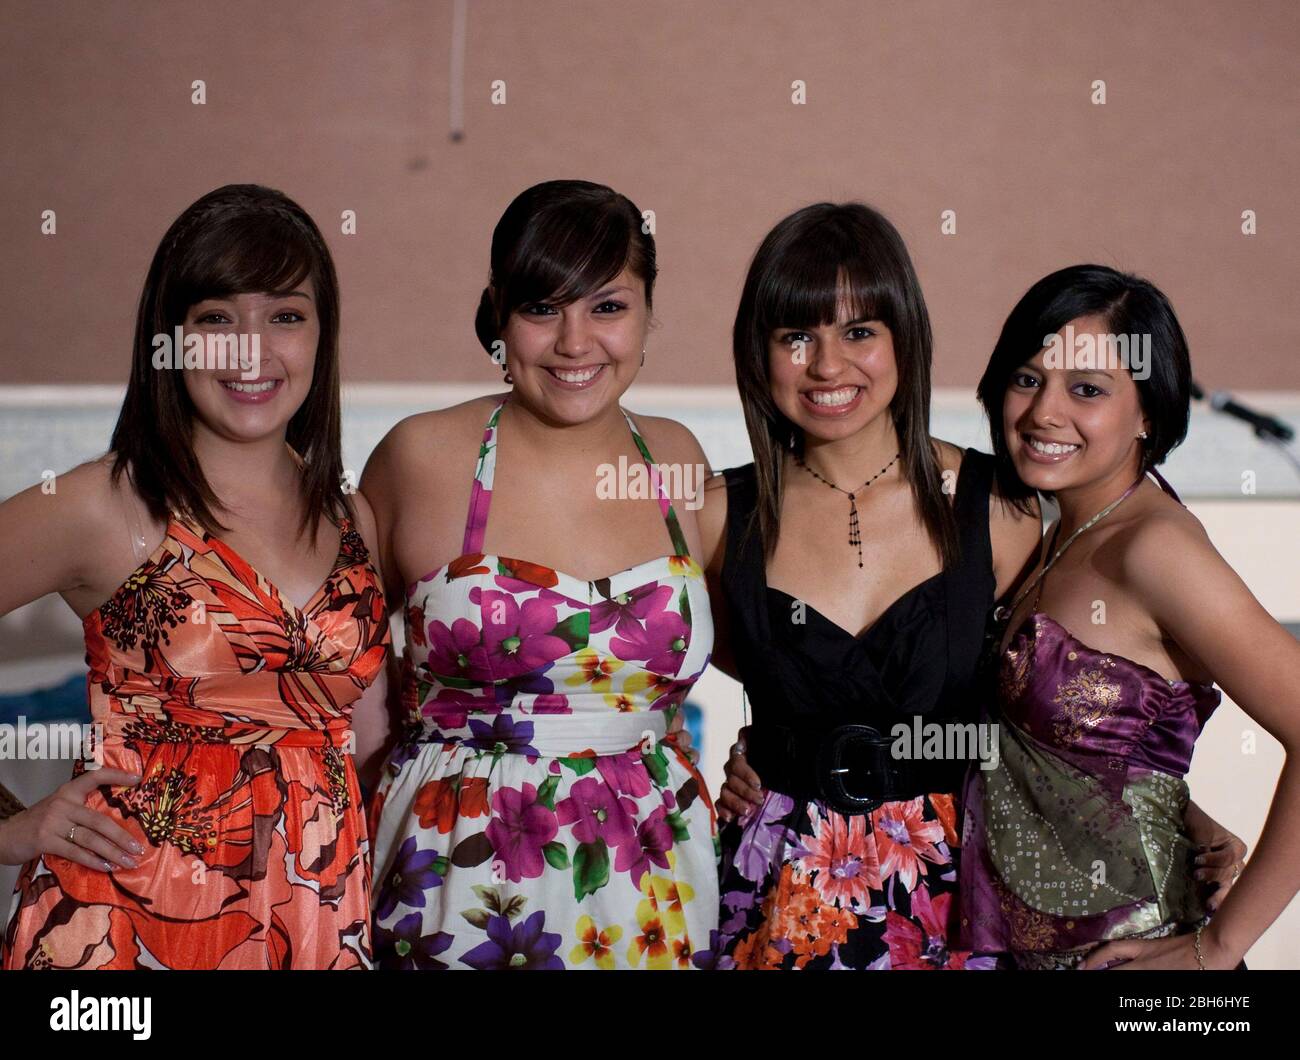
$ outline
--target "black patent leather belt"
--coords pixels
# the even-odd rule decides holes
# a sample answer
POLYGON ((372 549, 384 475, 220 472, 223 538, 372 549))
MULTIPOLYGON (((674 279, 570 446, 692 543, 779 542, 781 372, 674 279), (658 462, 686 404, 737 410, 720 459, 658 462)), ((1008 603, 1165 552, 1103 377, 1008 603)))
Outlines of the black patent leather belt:
POLYGON ((968 764, 965 760, 922 760, 897 757, 891 752, 895 741, 871 726, 860 724, 829 725, 809 722, 794 725, 754 724, 748 729, 746 757, 765 789, 800 798, 819 800, 837 812, 848 815, 868 813, 887 802, 909 799, 935 792, 958 792, 968 764))

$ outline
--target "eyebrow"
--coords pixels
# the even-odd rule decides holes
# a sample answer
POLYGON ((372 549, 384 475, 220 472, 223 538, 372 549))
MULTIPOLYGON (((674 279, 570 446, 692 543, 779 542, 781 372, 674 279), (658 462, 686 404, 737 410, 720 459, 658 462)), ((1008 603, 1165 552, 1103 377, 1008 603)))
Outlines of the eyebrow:
POLYGON ((625 285, 616 285, 614 286, 605 288, 594 294, 587 296, 588 300, 593 300, 602 299, 618 292, 627 292, 633 289, 625 285))
POLYGON ((1071 369, 1072 374, 1079 375, 1096 375, 1113 380, 1113 374, 1107 371, 1098 369, 1071 369))

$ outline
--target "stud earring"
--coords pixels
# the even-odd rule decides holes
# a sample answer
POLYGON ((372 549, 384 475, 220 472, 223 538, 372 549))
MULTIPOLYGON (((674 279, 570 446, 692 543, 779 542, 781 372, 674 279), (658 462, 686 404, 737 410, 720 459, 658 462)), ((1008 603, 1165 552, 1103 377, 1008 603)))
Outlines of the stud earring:
POLYGON ((1141 440, 1145 440, 1149 437, 1146 431, 1141 431, 1136 437, 1141 440))

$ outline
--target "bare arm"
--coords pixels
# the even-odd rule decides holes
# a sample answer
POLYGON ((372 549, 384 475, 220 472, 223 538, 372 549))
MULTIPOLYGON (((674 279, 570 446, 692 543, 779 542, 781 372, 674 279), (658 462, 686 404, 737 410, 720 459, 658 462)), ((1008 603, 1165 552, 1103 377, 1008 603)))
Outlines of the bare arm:
MULTIPOLYGON (((1149 609, 1160 629, 1206 669, 1240 708, 1281 743, 1287 755, 1256 852, 1201 937, 1207 967, 1233 968, 1300 890, 1300 782, 1296 754, 1300 744, 1300 644, 1264 610, 1242 581, 1217 552, 1198 523, 1185 518, 1159 517, 1144 522, 1125 551, 1123 577, 1149 609)), ((1143 943, 1116 943, 1099 949, 1085 963, 1091 967, 1117 957, 1132 957, 1128 967, 1198 967, 1189 935, 1143 943)))

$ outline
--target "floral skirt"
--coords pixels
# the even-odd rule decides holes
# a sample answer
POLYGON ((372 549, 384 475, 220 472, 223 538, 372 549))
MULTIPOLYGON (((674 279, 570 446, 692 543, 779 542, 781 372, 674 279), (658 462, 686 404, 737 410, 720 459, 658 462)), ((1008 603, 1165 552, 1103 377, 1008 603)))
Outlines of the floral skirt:
POLYGON ((715 814, 702 781, 687 757, 666 739, 644 748, 633 741, 651 723, 663 729, 661 712, 616 714, 589 720, 579 715, 495 716, 496 733, 526 723, 534 754, 514 753, 501 742, 491 750, 425 736, 397 746, 369 808, 375 846, 374 941, 377 967, 407 969, 688 969, 709 965, 718 909, 715 814), (587 748, 579 754, 550 754, 547 740, 587 748))
POLYGON ((721 904, 718 966, 747 969, 984 969, 996 967, 995 958, 957 950, 957 838, 954 795, 936 793, 905 801, 886 803, 869 814, 845 816, 816 801, 806 802, 769 790, 762 805, 743 822, 732 822, 722 829, 721 904))
POLYGON ((109 740, 103 765, 143 775, 137 787, 98 787, 87 797, 87 807, 112 819, 144 848, 136 867, 97 871, 53 854, 39 857, 22 868, 1 954, 4 969, 362 969, 370 966, 370 850, 351 756, 335 748, 172 743, 127 745, 109 740))

